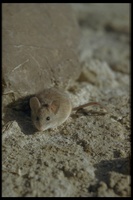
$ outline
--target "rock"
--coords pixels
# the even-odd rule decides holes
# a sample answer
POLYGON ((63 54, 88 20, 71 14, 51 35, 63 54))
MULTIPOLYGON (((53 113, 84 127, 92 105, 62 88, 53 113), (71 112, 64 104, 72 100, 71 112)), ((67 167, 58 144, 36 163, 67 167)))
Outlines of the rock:
POLYGON ((9 93, 13 92, 15 97, 16 98, 35 93, 41 90, 52 86, 56 86, 65 88, 79 76, 80 71, 80 67, 76 50, 79 39, 79 30, 74 14, 71 9, 70 5, 62 4, 12 4, 3 4, 3 13, 2 17, 3 21, 3 33, 2 31, 3 39, 2 45, 3 51, 3 75, 4 93, 9 93))

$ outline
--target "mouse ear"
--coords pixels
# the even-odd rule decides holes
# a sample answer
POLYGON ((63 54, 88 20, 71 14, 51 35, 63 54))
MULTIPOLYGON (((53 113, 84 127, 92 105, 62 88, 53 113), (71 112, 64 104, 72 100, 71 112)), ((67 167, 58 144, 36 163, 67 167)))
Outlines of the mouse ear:
POLYGON ((30 106, 31 110, 36 112, 41 106, 41 105, 37 97, 34 97, 30 98, 30 106))
POLYGON ((50 106, 49 104, 49 107, 54 114, 56 114, 58 112, 59 108, 59 101, 56 101, 56 100, 52 102, 50 106))

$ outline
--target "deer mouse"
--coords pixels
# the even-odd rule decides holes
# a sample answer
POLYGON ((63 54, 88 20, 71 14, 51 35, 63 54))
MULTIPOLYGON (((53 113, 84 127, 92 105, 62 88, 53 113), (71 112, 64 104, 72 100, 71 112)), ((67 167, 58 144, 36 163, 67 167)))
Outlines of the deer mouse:
POLYGON ((54 88, 49 88, 51 89, 46 89, 41 92, 35 96, 30 98, 30 102, 29 102, 31 110, 31 118, 34 125, 39 131, 43 131, 51 128, 55 128, 65 122, 70 115, 72 111, 75 111, 87 106, 96 104, 100 105, 100 104, 96 102, 92 102, 73 108, 72 107, 71 101, 67 94, 54 88))

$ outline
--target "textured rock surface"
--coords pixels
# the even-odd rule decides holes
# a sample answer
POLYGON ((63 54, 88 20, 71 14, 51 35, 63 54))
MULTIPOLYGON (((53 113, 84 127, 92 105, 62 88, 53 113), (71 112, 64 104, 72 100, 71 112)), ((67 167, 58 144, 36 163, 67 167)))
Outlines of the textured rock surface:
POLYGON ((68 87, 69 84, 78 77, 80 72, 81 68, 78 61, 76 52, 76 48, 79 41, 79 30, 78 25, 75 18, 70 6, 63 4, 12 4, 3 4, 3 13, 2 17, 3 21, 3 33, 2 31, 3 39, 3 77, 5 84, 5 93, 13 92, 16 98, 26 95, 33 94, 45 88, 55 85, 59 87, 68 87))
POLYGON ((48 130, 44 132, 35 132, 31 134, 30 124, 27 118, 20 116, 22 113, 14 110, 15 120, 10 121, 3 126, 2 143, 2 195, 5 197, 13 196, 18 197, 71 197, 126 197, 131 196, 130 165, 130 147, 131 143, 130 132, 130 95, 129 80, 130 76, 129 63, 129 39, 130 28, 129 23, 129 4, 113 4, 109 5, 105 4, 72 4, 73 12, 76 12, 78 21, 80 25, 82 33, 81 43, 79 47, 80 53, 80 58, 83 69, 78 81, 73 83, 68 91, 74 107, 89 101, 97 101, 106 106, 108 110, 107 114, 103 115, 98 107, 90 107, 90 111, 97 111, 98 115, 92 115, 86 116, 82 115, 76 116, 72 115, 67 121, 55 130, 48 130), (24 128, 24 124, 27 124, 27 129, 24 128), (112 52, 109 57, 108 52, 112 52))

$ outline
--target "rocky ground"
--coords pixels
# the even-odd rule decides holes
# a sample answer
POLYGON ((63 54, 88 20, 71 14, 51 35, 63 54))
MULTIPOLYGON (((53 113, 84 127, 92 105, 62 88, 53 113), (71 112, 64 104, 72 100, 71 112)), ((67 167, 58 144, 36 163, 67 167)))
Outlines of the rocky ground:
POLYGON ((17 120, 11 121, 3 125, 2 146, 2 196, 5 197, 91 197, 127 197, 131 196, 130 158, 131 150, 130 108, 130 9, 129 4, 71 4, 73 11, 76 15, 82 34, 81 40, 79 46, 79 53, 81 65, 83 69, 77 81, 71 86, 67 92, 69 94, 74 107, 91 101, 96 101, 101 103, 108 109, 106 114, 97 106, 90 106, 90 115, 86 116, 82 114, 77 116, 73 115, 62 125, 54 130, 48 130, 44 132, 36 132, 33 134, 23 130, 17 120))

